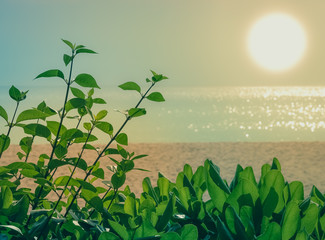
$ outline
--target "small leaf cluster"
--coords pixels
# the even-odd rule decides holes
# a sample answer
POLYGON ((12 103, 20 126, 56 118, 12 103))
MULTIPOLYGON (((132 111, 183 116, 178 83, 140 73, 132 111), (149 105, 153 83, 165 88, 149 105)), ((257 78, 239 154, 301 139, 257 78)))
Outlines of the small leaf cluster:
MULTIPOLYGON (((69 48, 69 53, 63 55, 63 60, 67 68, 67 74, 61 69, 50 69, 36 76, 37 81, 46 78, 62 80, 66 87, 65 95, 62 101, 62 108, 56 109, 49 106, 43 101, 38 106, 19 112, 19 105, 26 98, 28 91, 21 91, 14 86, 9 89, 9 96, 17 103, 13 115, 10 119, 4 107, 0 105, 0 120, 4 119, 8 129, 7 134, 0 135, 0 159, 10 144, 10 136, 12 128, 22 128, 24 135, 19 142, 20 150, 17 154, 17 160, 5 166, 0 166, 0 239, 107 239, 106 229, 103 222, 108 220, 110 208, 117 202, 121 200, 121 193, 120 188, 124 185, 128 172, 136 170, 141 171, 147 170, 135 167, 135 161, 148 155, 136 155, 127 151, 128 137, 123 131, 126 124, 134 118, 146 114, 146 110, 139 105, 146 99, 153 101, 160 102, 164 99, 160 93, 154 93, 160 97, 151 97, 151 90, 157 83, 156 79, 167 79, 166 77, 153 72, 152 81, 144 83, 149 85, 144 93, 136 82, 140 95, 135 105, 126 110, 124 122, 118 128, 114 128, 112 124, 106 120, 110 115, 104 99, 95 97, 95 89, 101 89, 93 76, 87 73, 80 73, 73 78, 72 73, 75 58, 80 54, 96 54, 96 52, 87 48, 83 45, 76 45, 66 40, 62 40, 69 48), (50 145, 50 152, 44 152, 31 162, 30 158, 35 138, 41 138, 50 145), (95 145, 97 140, 96 133, 101 132, 106 134, 107 142, 103 148, 99 148, 95 145), (76 157, 68 153, 72 144, 80 149, 76 157), (112 164, 106 167, 111 171, 106 175, 101 165, 103 159, 112 164), (95 159, 84 159, 85 151, 94 151, 95 159), (69 169, 70 174, 58 176, 57 171, 62 168, 69 169), (99 187, 98 181, 102 181, 106 187, 99 187), (101 110, 97 110, 99 106, 106 106, 101 110), (27 182, 33 182, 34 186, 30 186, 27 182), (68 125, 76 126, 69 129, 68 125)), ((119 87, 125 90, 130 90, 121 86, 129 86, 126 82, 119 87)))

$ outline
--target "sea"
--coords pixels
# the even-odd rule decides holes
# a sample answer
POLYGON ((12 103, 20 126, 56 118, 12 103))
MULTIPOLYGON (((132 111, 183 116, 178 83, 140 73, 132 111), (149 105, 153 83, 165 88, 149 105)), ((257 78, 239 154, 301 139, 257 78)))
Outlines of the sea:
MULTIPOLYGON (((295 141, 325 141, 325 87, 291 87, 169 87, 153 89, 162 93, 166 101, 160 102, 144 101, 140 107, 145 107, 147 115, 132 119, 122 131, 127 133, 129 142, 139 143, 144 142, 268 142, 295 141)), ((135 106, 140 97, 135 91, 124 91, 115 87, 107 87, 95 92, 94 97, 103 98, 108 104, 94 106, 93 112, 95 113, 101 110, 107 110, 108 114, 105 120, 111 123, 117 131, 125 119, 124 111, 135 106)), ((47 104, 55 109, 61 109, 65 92, 64 88, 58 87, 44 88, 33 87, 28 93, 27 98, 20 105, 20 111, 36 106, 44 100, 47 104)), ((11 117, 14 110, 15 104, 9 97, 8 92, 9 88, 1 87, 0 92, 0 105, 5 108, 11 117)), ((12 142, 17 144, 24 133, 22 129, 16 127, 12 135, 12 142)), ((110 138, 98 130, 95 134, 99 139, 99 143, 106 143, 110 138)), ((7 129, 4 121, 0 118, 0 133, 6 133, 7 129)), ((76 120, 68 120, 63 123, 69 128, 76 126, 76 120)), ((76 113, 72 111, 69 115, 74 117, 76 113)), ((41 143, 45 140, 39 139, 36 143, 41 143)))

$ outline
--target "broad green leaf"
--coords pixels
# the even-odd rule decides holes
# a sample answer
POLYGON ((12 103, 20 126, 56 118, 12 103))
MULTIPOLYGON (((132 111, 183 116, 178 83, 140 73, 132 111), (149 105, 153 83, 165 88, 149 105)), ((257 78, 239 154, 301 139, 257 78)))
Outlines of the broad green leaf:
POLYGON ((318 221, 319 211, 317 205, 312 203, 312 204, 309 205, 308 209, 304 212, 304 216, 302 217, 301 222, 300 230, 306 229, 305 230, 310 236, 314 230, 318 221))
POLYGON ((81 98, 74 98, 70 99, 66 104, 65 107, 66 112, 68 112, 73 109, 78 108, 84 107, 86 104, 86 100, 81 98))
POLYGON ((118 189, 119 188, 125 183, 126 177, 125 173, 121 171, 114 173, 111 178, 111 181, 113 185, 114 189, 118 189))
POLYGON ((24 176, 30 178, 41 177, 41 174, 39 172, 32 169, 23 169, 19 172, 24 176))
POLYGON ((9 188, 13 187, 17 187, 18 186, 14 183, 7 180, 0 180, 0 187, 4 186, 5 187, 11 187, 9 188))
POLYGON ((311 236, 305 231, 307 230, 302 230, 298 232, 296 236, 295 240, 301 240, 312 239, 308 236, 311 236))
POLYGON ((230 185, 230 190, 232 191, 235 187, 237 184, 239 179, 239 175, 243 170, 242 166, 238 164, 236 168, 236 172, 234 177, 230 185))
POLYGON ((181 236, 182 240, 189 240, 198 239, 198 231, 196 226, 192 224, 186 224, 186 226, 185 224, 181 230, 181 236))
POLYGON ((91 124, 92 123, 86 122, 84 123, 83 124, 84 128, 88 131, 90 131, 92 127, 91 124))
POLYGON ((129 215, 133 217, 136 217, 137 213, 136 205, 136 201, 134 197, 131 195, 130 195, 126 197, 124 207, 124 212, 129 215))
POLYGON ((143 108, 132 108, 128 110, 128 115, 131 117, 138 117, 146 114, 146 110, 143 108))
POLYGON ((272 164, 271 169, 280 170, 281 172, 281 165, 278 159, 277 158, 273 158, 273 160, 272 164))
POLYGON ((34 124, 29 124, 24 126, 24 131, 26 134, 30 134, 34 136, 45 137, 43 138, 48 138, 51 134, 50 130, 45 126, 40 124, 32 123, 34 124))
POLYGON ((85 95, 82 91, 77 88, 70 87, 70 89, 73 95, 78 98, 85 99, 85 95))
POLYGON ((0 209, 8 209, 11 205, 13 201, 13 195, 9 187, 6 186, 4 187, 1 188, 0 198, 1 196, 0 203, 0 209))
POLYGON ((103 202, 99 196, 96 196, 92 198, 88 201, 87 202, 99 212, 102 212, 103 210, 103 202))
POLYGON ((96 123, 95 127, 108 134, 111 135, 113 134, 113 127, 110 123, 106 122, 99 122, 97 123, 96 123))
MULTIPOLYGON (((216 225, 219 233, 221 237, 221 239, 226 240, 234 240, 234 239, 231 234, 227 227, 225 225, 223 221, 222 222, 219 216, 216 216, 216 225)), ((209 215, 208 215, 212 221, 214 221, 212 217, 209 215)))
POLYGON ((97 192, 97 190, 92 184, 80 179, 77 179, 77 180, 83 188, 89 190, 93 192, 97 192))
POLYGON ((294 181, 289 184, 290 194, 291 200, 303 200, 304 198, 304 187, 302 183, 303 182, 295 181, 294 181))
POLYGON ((97 170, 92 172, 92 175, 97 177, 101 179, 104 179, 104 170, 102 168, 98 168, 97 170))
POLYGON ((27 216, 27 214, 29 207, 29 197, 28 199, 27 195, 23 195, 20 200, 11 205, 10 210, 10 214, 9 219, 14 222, 18 223, 23 224, 23 222, 27 216))
MULTIPOLYGON (((159 233, 160 232, 163 231, 167 225, 169 221, 170 221, 173 214, 173 207, 175 204, 175 197, 170 197, 168 203, 162 216, 160 216, 158 221, 155 227, 159 233)), ((189 236, 189 235, 191 231, 184 229, 185 228, 184 226, 182 233, 182 239, 184 239, 183 236, 184 233, 184 236, 189 236)), ((190 239, 197 239, 197 236, 196 238, 192 237, 194 238, 187 238, 190 239)))
POLYGON ((63 144, 58 144, 55 149, 54 152, 57 158, 61 159, 66 155, 68 151, 67 152, 67 147, 62 145, 63 144))
POLYGON ((77 45, 75 48, 75 50, 77 50, 81 48, 85 48, 85 46, 83 45, 77 45))
POLYGON ((36 109, 28 109, 30 110, 26 110, 20 113, 17 118, 16 123, 21 122, 26 120, 30 120, 35 119, 45 118, 49 116, 51 116, 50 115, 36 109))
POLYGON ((78 187, 80 186, 79 181, 75 180, 77 179, 71 178, 68 176, 61 176, 57 178, 54 182, 55 185, 58 186, 65 186, 65 185, 69 186, 73 186, 78 187))
POLYGON ((5 120, 6 120, 7 123, 8 121, 8 116, 6 111, 1 105, 0 108, 0 116, 5 120))
POLYGON ((61 140, 63 140, 72 141, 73 139, 83 137, 83 132, 78 129, 73 128, 73 129, 66 130, 63 134, 62 133, 61 140))
MULTIPOLYGON (((55 121, 47 121, 47 125, 48 129, 52 132, 52 134, 56 136, 59 128, 60 123, 55 121)), ((63 125, 61 125, 60 133, 59 136, 61 136, 66 130, 67 132, 67 128, 63 125)))
POLYGON ((8 149, 8 148, 10 144, 10 138, 7 136, 3 134, 1 134, 0 137, 0 153, 3 152, 8 149))
POLYGON ((165 100, 161 93, 157 92, 154 92, 152 93, 146 97, 147 99, 153 101, 157 102, 161 102, 165 101, 165 100))
POLYGON ((34 168, 30 163, 20 162, 16 162, 12 163, 5 167, 13 170, 20 169, 34 169, 34 168))
POLYGON ((67 40, 61 39, 63 42, 71 48, 71 50, 74 50, 74 46, 71 42, 67 40))
POLYGON ((99 121, 100 120, 106 117, 107 113, 108 113, 107 110, 103 110, 99 112, 98 113, 95 117, 95 120, 99 121))
MULTIPOLYGON (((48 167, 51 171, 52 170, 61 166, 68 165, 72 165, 73 167, 78 159, 79 158, 73 158, 68 161, 59 160, 57 159, 53 159, 49 162, 48 167)), ((79 159, 79 161, 77 167, 85 171, 86 169, 87 171, 87 164, 85 160, 83 159, 79 159)))
POLYGON ((71 56, 70 56, 66 54, 64 54, 63 59, 66 66, 70 63, 72 59, 71 56))
POLYGON ((98 54, 94 51, 89 49, 83 48, 81 48, 77 50, 76 53, 76 54, 83 53, 98 54))
POLYGON ((124 240, 128 240, 129 238, 129 236, 126 228, 118 223, 114 221, 108 220, 108 222, 110 226, 114 231, 115 232, 124 240))
POLYGON ((157 230, 153 227, 152 222, 147 218, 145 218, 139 228, 137 228, 134 235, 134 239, 146 237, 149 237, 154 236, 158 234, 157 230))
POLYGON ((286 207, 284 214, 282 228, 282 240, 288 240, 292 238, 297 231, 300 224, 301 219, 300 216, 300 209, 297 203, 293 201, 290 201, 286 207))
POLYGON ((87 133, 83 133, 83 137, 77 138, 73 141, 76 143, 82 143, 86 142, 87 138, 88 136, 88 140, 87 142, 92 142, 98 140, 98 138, 96 136, 92 135, 89 136, 89 138, 87 133))
POLYGON ((275 222, 271 222, 267 227, 265 232, 258 236, 257 239, 258 240, 281 240, 281 228, 279 224, 275 222))
POLYGON ((159 199, 153 187, 152 186, 150 178, 146 177, 147 178, 144 178, 142 182, 143 192, 145 192, 154 199, 155 202, 158 206, 159 200, 159 199))
POLYGON ((126 134, 124 133, 120 133, 115 139, 117 143, 124 145, 126 145, 127 147, 128 143, 128 138, 126 134))
POLYGON ((160 240, 182 240, 180 236, 175 232, 166 232, 168 233, 165 233, 161 236, 160 240))
POLYGON ((106 101, 104 99, 100 98, 94 98, 93 101, 93 103, 100 104, 106 104, 106 101))
POLYGON ((17 88, 12 85, 10 89, 9 90, 9 94, 12 99, 16 101, 21 101, 21 93, 17 88))
POLYGON ((152 77, 152 81, 155 83, 165 79, 169 79, 167 77, 162 75, 163 74, 157 74, 152 71, 150 72, 152 72, 154 76, 152 77))
POLYGON ((35 79, 45 77, 58 77, 64 80, 64 74, 62 73, 63 72, 57 69, 52 69, 54 70, 49 70, 44 72, 40 74, 36 77, 35 78, 35 79))
POLYGON ((141 93, 141 88, 137 83, 133 82, 127 82, 118 86, 119 87, 124 90, 134 90, 140 93, 141 93))
POLYGON ((99 88, 99 89, 101 88, 97 85, 96 81, 91 75, 87 74, 79 74, 74 81, 75 82, 79 85, 83 87, 95 88, 99 88))

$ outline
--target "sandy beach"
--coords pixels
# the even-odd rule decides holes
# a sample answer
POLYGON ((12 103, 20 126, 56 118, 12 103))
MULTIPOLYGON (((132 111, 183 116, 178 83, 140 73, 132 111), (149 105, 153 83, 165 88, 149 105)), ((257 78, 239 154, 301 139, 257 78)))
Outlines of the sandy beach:
MULTIPOLYGON (((324 172, 325 148, 325 142, 308 142, 250 143, 238 143, 144 143, 130 144, 126 149, 130 152, 135 152, 136 155, 145 154, 150 156, 135 161, 135 167, 142 168, 149 170, 151 172, 134 171, 127 174, 127 179, 126 183, 130 186, 131 190, 138 195, 142 189, 142 180, 145 176, 150 178, 155 186, 158 172, 162 173, 171 180, 175 180, 178 172, 182 170, 184 164, 188 163, 195 169, 207 159, 211 160, 220 167, 221 177, 225 179, 229 182, 234 175, 237 164, 241 164, 243 167, 252 166, 258 180, 260 176, 260 169, 263 164, 272 162, 273 157, 277 157, 280 161, 285 179, 289 182, 297 180, 302 181, 305 186, 305 195, 309 194, 311 187, 315 184, 324 194, 325 188, 325 176, 324 172)), ((0 165, 3 166, 15 161, 19 161, 16 154, 19 150, 19 146, 13 145, 3 154, 0 165)), ((45 153, 50 154, 50 147, 46 145, 34 145, 31 155, 30 160, 35 162, 40 154, 45 153)), ((109 157, 103 157, 101 161, 101 166, 105 171, 106 180, 109 180, 111 173, 105 167, 113 164, 109 157)), ((87 151, 83 157, 89 164, 93 162, 96 156, 95 151, 87 151)), ((69 173, 68 167, 60 167, 55 176, 58 177, 69 173)), ((72 146, 69 152, 69 156, 76 156, 80 150, 80 147, 72 146)), ((24 184, 31 186, 33 183, 33 179, 28 179, 24 184)), ((83 173, 78 173, 75 177, 83 177, 83 173)), ((102 185, 101 180, 97 180, 98 185, 102 185)))

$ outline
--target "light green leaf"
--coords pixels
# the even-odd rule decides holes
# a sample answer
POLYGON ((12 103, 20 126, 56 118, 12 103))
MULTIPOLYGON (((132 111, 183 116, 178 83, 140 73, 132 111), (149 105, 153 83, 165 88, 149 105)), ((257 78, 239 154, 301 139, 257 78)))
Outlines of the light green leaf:
POLYGON ((94 51, 89 49, 81 48, 82 49, 78 49, 76 52, 76 54, 83 53, 98 54, 94 51))
POLYGON ((100 104, 106 104, 106 101, 104 99, 100 98, 94 98, 93 101, 93 103, 100 104))
POLYGON ((67 40, 61 39, 63 42, 71 48, 71 50, 74 50, 74 46, 71 42, 67 40))
POLYGON ((83 87, 95 88, 99 88, 99 89, 101 88, 97 85, 96 81, 91 75, 87 74, 79 74, 74 81, 75 82, 79 85, 83 87))
POLYGON ((286 207, 284 214, 282 228, 282 240, 288 240, 292 238, 298 229, 298 227, 300 224, 300 219, 301 221, 300 214, 300 209, 297 203, 293 201, 290 201, 286 207))
POLYGON ((1 195, 0 204, 0 209, 8 209, 11 205, 13 201, 13 195, 9 187, 6 186, 1 188, 1 193, 0 197, 1 195))
POLYGON ((96 123, 95 127, 106 133, 110 135, 113 134, 113 127, 110 123, 106 122, 99 122, 97 123, 96 123))
POLYGON ((181 236, 182 240, 189 240, 198 239, 198 231, 196 226, 192 224, 186 224, 181 230, 181 236))
POLYGON ((70 87, 70 89, 72 93, 75 97, 85 99, 85 95, 80 89, 76 88, 70 87))
POLYGON ((131 117, 138 117, 146 114, 146 110, 143 108, 132 108, 128 110, 128 115, 131 117))
POLYGON ((37 136, 47 138, 51 135, 51 133, 49 129, 47 127, 40 124, 32 123, 34 124, 29 124, 24 126, 24 131, 26 134, 30 134, 34 136, 37 136))
POLYGON ((98 121, 106 117, 108 112, 106 111, 108 110, 104 110, 100 111, 95 117, 95 121, 96 120, 98 121))

